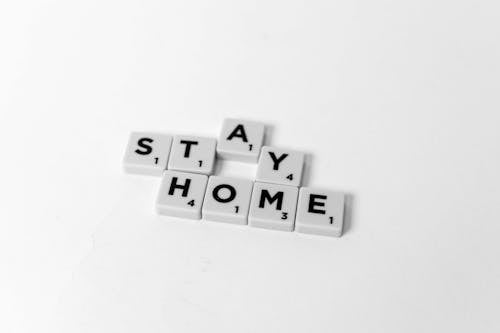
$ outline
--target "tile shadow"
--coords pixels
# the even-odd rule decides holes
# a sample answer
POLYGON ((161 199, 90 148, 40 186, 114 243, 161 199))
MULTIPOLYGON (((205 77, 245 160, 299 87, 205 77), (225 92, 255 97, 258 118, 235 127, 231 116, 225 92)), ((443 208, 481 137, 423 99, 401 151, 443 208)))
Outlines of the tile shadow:
POLYGON ((355 196, 351 193, 345 193, 344 210, 344 217, 343 234, 346 234, 352 232, 354 227, 354 216, 355 200, 355 196))

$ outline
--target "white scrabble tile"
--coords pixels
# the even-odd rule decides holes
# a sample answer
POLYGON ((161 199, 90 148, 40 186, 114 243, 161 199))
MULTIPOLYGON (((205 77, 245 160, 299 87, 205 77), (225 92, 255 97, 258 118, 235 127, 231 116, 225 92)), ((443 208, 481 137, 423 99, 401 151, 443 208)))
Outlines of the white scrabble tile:
POLYGON ((264 133, 265 129, 264 124, 256 122, 236 119, 225 119, 223 125, 217 146, 217 153, 220 158, 230 160, 253 163, 257 163, 264 138, 264 133))
POLYGON ((304 162, 304 153, 296 151, 265 146, 262 149, 258 164, 256 179, 259 182, 264 182, 287 185, 300 187, 304 162))
POLYGON ((212 138, 199 137, 193 136, 175 136, 172 145, 171 156, 168 163, 168 169, 172 170, 196 173, 210 175, 213 170, 216 152, 216 140, 212 138))
POLYGON ((203 218, 207 220, 238 224, 247 224, 248 213, 253 185, 251 180, 237 178, 216 176, 210 176, 208 182, 207 189, 205 195, 202 211, 203 218))
POLYGON ((293 231, 297 201, 298 191, 297 187, 290 186, 256 182, 253 189, 248 220, 250 226, 271 229, 286 231, 293 231))
POLYGON ((172 136, 157 133, 141 132, 131 132, 123 161, 124 170, 129 173, 141 174, 148 175, 161 176, 166 168, 170 152, 172 140, 172 136))
POLYGON ((295 227, 297 232, 339 237, 342 235, 344 212, 344 194, 342 193, 306 187, 300 189, 295 227))
POLYGON ((208 177, 204 175, 179 172, 168 170, 164 172, 156 204, 156 209, 159 214, 194 219, 201 219, 201 210, 208 177))

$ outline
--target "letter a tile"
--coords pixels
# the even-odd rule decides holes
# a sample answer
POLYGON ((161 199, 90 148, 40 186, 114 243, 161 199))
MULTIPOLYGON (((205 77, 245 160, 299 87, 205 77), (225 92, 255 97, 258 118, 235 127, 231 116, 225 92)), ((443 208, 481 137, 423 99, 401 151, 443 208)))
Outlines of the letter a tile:
POLYGON ((252 163, 257 163, 264 137, 264 132, 265 128, 263 124, 256 122, 234 119, 225 119, 223 125, 221 133, 218 142, 217 149, 217 153, 220 158, 230 160, 252 163))

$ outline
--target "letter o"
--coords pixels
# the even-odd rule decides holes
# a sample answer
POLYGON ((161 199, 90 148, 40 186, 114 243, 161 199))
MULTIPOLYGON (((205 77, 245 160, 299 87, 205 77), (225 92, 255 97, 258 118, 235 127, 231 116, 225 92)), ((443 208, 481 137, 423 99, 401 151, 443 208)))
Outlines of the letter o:
POLYGON ((228 184, 222 184, 218 185, 213 189, 212 194, 215 200, 222 203, 226 203, 232 201, 236 196, 236 191, 234 187, 228 184), (228 197, 226 198, 221 198, 219 194, 220 190, 222 190, 223 189, 228 189, 230 193, 228 197))

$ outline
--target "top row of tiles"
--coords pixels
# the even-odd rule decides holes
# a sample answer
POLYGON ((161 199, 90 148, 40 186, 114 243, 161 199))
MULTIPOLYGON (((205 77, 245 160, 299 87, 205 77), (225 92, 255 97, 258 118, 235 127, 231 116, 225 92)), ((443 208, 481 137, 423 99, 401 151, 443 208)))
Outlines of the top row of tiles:
POLYGON ((213 171, 216 156, 223 159, 253 163, 258 163, 256 181, 296 186, 300 186, 304 161, 304 154, 297 151, 266 146, 262 147, 264 139, 264 125, 260 123, 234 119, 225 119, 218 142, 213 138, 180 135, 174 137, 164 134, 144 132, 133 132, 130 137, 124 160, 124 167, 127 172, 160 176, 165 169, 210 175, 213 171))

